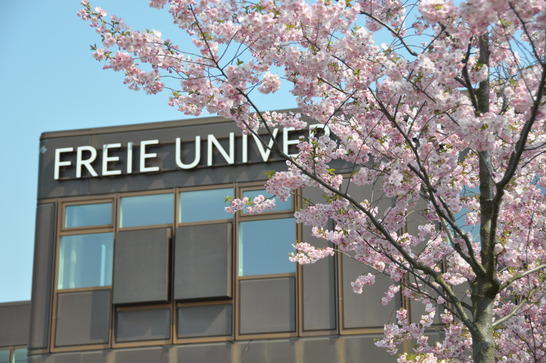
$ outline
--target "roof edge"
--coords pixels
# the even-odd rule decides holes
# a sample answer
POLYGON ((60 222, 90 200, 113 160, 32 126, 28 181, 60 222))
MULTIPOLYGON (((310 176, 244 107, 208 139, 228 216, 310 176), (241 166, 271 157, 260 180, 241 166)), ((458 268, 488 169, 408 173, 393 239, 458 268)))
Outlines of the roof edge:
MULTIPOLYGON (((182 126, 187 126, 207 124, 231 122, 233 121, 220 116, 211 116, 207 117, 201 117, 168 121, 152 122, 113 126, 108 126, 92 128, 88 128, 67 130, 42 132, 39 140, 75 136, 83 136, 121 132, 134 131, 141 131, 155 129, 168 128, 182 126)), ((294 112, 299 110, 291 107, 291 109, 271 110, 277 112, 294 112)))

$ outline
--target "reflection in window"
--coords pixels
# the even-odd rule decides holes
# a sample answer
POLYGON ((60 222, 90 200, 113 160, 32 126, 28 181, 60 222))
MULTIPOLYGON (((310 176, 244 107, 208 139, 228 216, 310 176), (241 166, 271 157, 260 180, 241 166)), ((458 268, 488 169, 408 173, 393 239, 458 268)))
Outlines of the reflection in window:
POLYGON ((462 210, 455 214, 455 222, 463 232, 472 237, 473 242, 478 242, 481 240, 480 235, 480 224, 467 224, 466 218, 468 213, 471 212, 466 208, 462 208, 462 210))
POLYGON ((58 277, 58 289, 80 288, 89 287, 107 286, 111 285, 112 277, 113 243, 113 233, 98 233, 96 234, 88 234, 69 236, 65 236, 61 238, 60 254, 58 277))
POLYGON ((110 225, 112 222, 112 203, 100 203, 98 204, 74 205, 65 207, 65 216, 64 227, 68 228, 85 227, 91 226, 110 225))
MULTIPOLYGON (((472 237, 474 242, 479 242, 481 238, 480 237, 480 224, 467 224, 467 214, 471 212, 468 208, 462 208, 459 212, 455 214, 455 222, 460 228, 463 232, 472 237)), ((465 186, 461 192, 459 196, 466 198, 479 198, 479 187, 471 187, 465 186)))
POLYGON ((13 363, 26 363, 28 362, 27 355, 27 349, 25 348, 21 348, 23 349, 16 349, 14 352, 14 354, 13 363))
POLYGON ((150 195, 127 197, 121 199, 120 220, 120 227, 128 227, 152 225, 167 224, 171 224, 173 220, 173 212, 174 194, 157 194, 155 195, 150 195))
POLYGON ((9 350, 0 350, 0 363, 9 363, 9 357, 10 353, 9 350))
POLYGON ((203 190, 198 191, 180 192, 179 218, 179 222, 193 222, 224 219, 231 219, 232 215, 226 212, 224 208, 228 205, 225 200, 226 197, 233 196, 233 188, 227 188, 225 189, 203 190))
POLYGON ((295 241, 296 235, 295 223, 293 218, 280 219, 240 222, 239 234, 239 276, 286 273, 295 272, 295 264, 288 260, 288 255, 293 249, 292 245, 295 241))
MULTIPOLYGON (((279 199, 280 198, 275 198, 275 208, 267 210, 266 212, 274 212, 287 211, 291 211, 293 204, 292 197, 290 197, 284 202, 279 199)), ((261 195, 267 198, 272 198, 273 196, 264 190, 252 190, 243 192, 243 197, 248 197, 252 201, 256 196, 261 195)))

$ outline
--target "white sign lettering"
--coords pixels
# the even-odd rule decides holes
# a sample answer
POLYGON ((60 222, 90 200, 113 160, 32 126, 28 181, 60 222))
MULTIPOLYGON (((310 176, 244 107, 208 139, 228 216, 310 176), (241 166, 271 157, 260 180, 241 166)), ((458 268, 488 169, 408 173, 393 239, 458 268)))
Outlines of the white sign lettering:
MULTIPOLYGON (((89 145, 85 145, 74 147, 66 147, 55 149, 54 160, 54 180, 60 180, 63 172, 68 173, 71 167, 75 167, 75 178, 90 177, 98 177, 100 172, 100 176, 111 176, 122 175, 124 168, 126 174, 132 174, 136 169, 140 173, 160 172, 160 160, 157 152, 160 145, 160 139, 138 141, 137 146, 137 161, 134 157, 135 146, 133 142, 123 143, 112 143, 103 145, 101 150, 89 145), (139 165, 134 165, 135 160, 139 165)), ((199 166, 211 167, 218 163, 222 165, 236 165, 236 138, 234 132, 230 132, 227 139, 218 139, 215 135, 209 134, 206 138, 206 159, 202 161, 202 150, 203 144, 201 136, 195 136, 193 140, 184 141, 179 137, 175 138, 174 149, 175 163, 178 168, 185 170, 193 169, 199 166)), ((272 136, 260 138, 253 134, 252 137, 243 133, 237 147, 241 165, 249 162, 248 150, 251 142, 255 148, 251 149, 258 152, 253 161, 268 162, 277 141, 283 153, 289 156, 295 156, 290 151, 290 146, 298 144, 301 131, 297 134, 295 129, 293 127, 281 129, 272 129, 272 136), (283 132, 280 138, 279 132, 283 132)), ((322 124, 309 125, 309 137, 317 129, 324 129, 324 134, 329 135, 329 129, 322 124)))

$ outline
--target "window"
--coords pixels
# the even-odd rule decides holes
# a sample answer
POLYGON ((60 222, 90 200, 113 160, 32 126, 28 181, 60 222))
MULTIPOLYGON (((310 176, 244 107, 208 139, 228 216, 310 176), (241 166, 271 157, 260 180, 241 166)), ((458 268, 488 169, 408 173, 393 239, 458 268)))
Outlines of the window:
MULTIPOLYGON (((291 211, 293 207, 293 198, 291 197, 286 201, 284 202, 277 198, 275 200, 275 208, 265 212, 272 212, 291 211)), ((272 198, 273 196, 262 189, 257 190, 248 190, 243 192, 243 197, 248 197, 252 201, 257 195, 262 195, 267 198, 272 198)))
POLYGON ((224 209, 227 205, 225 198, 228 197, 233 196, 233 188, 226 188, 224 189, 215 189, 194 191, 182 192, 180 194, 179 209, 179 222, 185 223, 188 222, 195 222, 216 220, 231 219, 232 215, 224 211, 224 209))
POLYGON ((27 350, 26 348, 13 348, 9 349, 4 349, 0 350, 0 363, 28 363, 27 350), (10 357, 10 352, 11 354, 11 360, 10 357))
MULTIPOLYGON (((298 285, 297 266, 287 259, 297 238, 297 226, 293 215, 295 202, 292 198, 285 202, 277 201, 275 208, 261 215, 252 215, 241 212, 234 216, 224 211, 230 196, 255 198, 258 194, 270 196, 255 184, 243 186, 219 185, 215 188, 166 190, 150 194, 138 194, 103 196, 93 200, 61 203, 57 248, 57 277, 53 310, 56 314, 53 328, 56 334, 50 348, 54 351, 65 351, 77 346, 85 349, 92 344, 120 348, 139 342, 162 344, 194 343, 205 341, 229 341, 244 336, 274 333, 284 337, 297 335, 298 303, 296 298, 298 285), (151 282, 155 274, 145 274, 145 279, 129 272, 126 282, 120 284, 124 263, 138 261, 133 271, 146 270, 161 244, 165 261, 152 271, 163 274, 164 285, 151 282), (78 316, 86 334, 72 340, 66 326, 74 321, 73 310, 80 307, 78 316), (93 324, 100 324, 100 337, 86 333, 93 324), (143 299, 139 294, 148 295, 161 288, 161 298, 143 299), (139 291, 125 299, 118 298, 126 291, 139 291), (255 304, 256 297, 267 303, 255 304), (135 287, 127 288, 134 281, 135 287), (134 247, 138 241, 140 249, 134 247)), ((20 363, 16 356, 13 350, 6 363, 20 363)))
MULTIPOLYGON (((236 338, 249 338, 266 334, 281 334, 280 336, 297 336, 298 306, 296 297, 297 293, 297 271, 296 264, 289 261, 288 257, 297 238, 297 226, 293 217, 293 201, 291 197, 287 202, 276 201, 275 208, 258 215, 251 215, 243 211, 239 214, 237 229, 237 308, 237 321, 236 338)), ((241 191, 240 196, 252 199, 258 195, 270 196, 262 189, 248 188, 241 191)))
POLYGON ((16 349, 14 352, 13 357, 13 363, 26 363, 28 362, 27 353, 27 349, 25 348, 21 348, 23 349, 16 349))
POLYGON ((239 229, 239 276, 291 273, 295 272, 295 263, 288 261, 288 255, 293 249, 292 244, 294 244, 296 239, 296 229, 293 217, 284 219, 273 219, 241 222, 239 229))
MULTIPOLYGON (((471 211, 467 208, 462 208, 459 212, 455 214, 455 222, 460 228, 463 232, 472 237, 474 242, 480 242, 480 227, 479 222, 476 224, 467 224, 467 216, 471 211)), ((466 198, 479 198, 480 191, 478 187, 473 188, 465 186, 461 192, 460 196, 466 198)))
POLYGON ((106 286, 111 285, 112 277, 113 233, 96 233, 94 234, 83 234, 79 235, 63 236, 60 243, 59 267, 58 272, 58 289, 63 289, 106 286))
POLYGON ((195 305, 183 306, 178 309, 178 335, 182 338, 210 337, 219 336, 228 336, 232 334, 232 308, 231 304, 214 303, 210 303, 205 305, 195 305))
POLYGON ((65 206, 65 213, 63 226, 66 228, 89 227, 94 226, 103 226, 112 224, 112 203, 98 203, 96 204, 71 205, 65 206))
POLYGON ((174 298, 177 302, 176 329, 175 343, 197 342, 201 339, 217 341, 232 340, 233 332, 232 326, 233 316, 232 268, 233 234, 233 215, 224 211, 225 207, 229 205, 225 198, 234 196, 234 187, 225 188, 183 191, 179 194, 178 224, 175 241, 175 255, 174 298))
POLYGON ((119 224, 120 227, 129 227, 155 225, 170 224, 173 222, 173 212, 174 194, 156 194, 154 195, 148 195, 125 197, 121 199, 120 219, 119 224))

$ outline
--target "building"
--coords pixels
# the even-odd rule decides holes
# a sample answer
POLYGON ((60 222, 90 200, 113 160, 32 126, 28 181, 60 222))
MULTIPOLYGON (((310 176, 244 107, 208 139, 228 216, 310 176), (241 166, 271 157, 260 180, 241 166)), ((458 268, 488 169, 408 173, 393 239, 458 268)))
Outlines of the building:
MULTIPOLYGON (((41 137, 32 302, 0 305, 0 362, 24 362, 27 348, 29 363, 103 362, 258 363, 262 362, 309 363, 390 362, 396 360, 373 343, 382 336, 383 324, 393 320, 394 311, 405 302, 401 297, 387 307, 378 303, 389 281, 379 281, 367 294, 354 295, 349 282, 366 269, 346 257, 331 258, 313 265, 297 266, 286 259, 295 239, 310 241, 310 230, 294 223, 293 213, 304 199, 321 200, 320 190, 304 190, 295 198, 262 215, 225 214, 225 196, 252 196, 260 193, 268 170, 283 170, 285 165, 274 153, 270 153, 251 136, 243 136, 233 122, 218 118, 191 120, 44 133, 41 137)), ((290 153, 302 132, 284 128, 275 134, 284 149, 290 153)))

